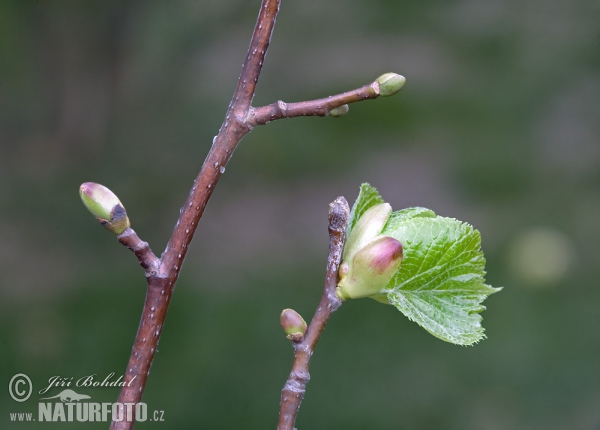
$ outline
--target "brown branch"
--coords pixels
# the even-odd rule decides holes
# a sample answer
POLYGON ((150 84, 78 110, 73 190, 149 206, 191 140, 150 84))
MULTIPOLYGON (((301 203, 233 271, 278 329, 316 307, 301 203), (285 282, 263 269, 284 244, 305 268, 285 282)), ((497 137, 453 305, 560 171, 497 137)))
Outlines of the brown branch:
POLYGON ((149 276, 157 272, 160 262, 150 248, 148 243, 140 239, 135 231, 129 227, 122 233, 117 236, 118 240, 135 254, 139 261, 141 266, 145 269, 149 276))
POLYGON ((291 103, 287 103, 280 101, 261 107, 251 109, 250 116, 250 122, 254 125, 262 125, 274 120, 302 116, 327 116, 332 109, 348 104, 369 99, 374 99, 379 97, 379 83, 376 81, 354 90, 320 99, 309 101, 291 103))
POLYGON ((310 360, 322 332, 332 313, 337 310, 342 303, 335 293, 341 256, 345 240, 346 227, 349 216, 349 209, 348 204, 344 197, 339 197, 330 204, 329 217, 329 235, 330 239, 328 260, 323 295, 302 342, 294 343, 295 356, 291 372, 282 390, 278 425, 277 430, 293 430, 297 414, 304 396, 306 385, 310 378, 309 369, 310 360))
MULTIPOLYGON (((140 323, 126 371, 123 386, 118 398, 119 404, 140 402, 164 322, 172 292, 188 248, 205 207, 234 150, 244 135, 253 128, 245 121, 269 44, 281 0, 263 0, 248 52, 238 83, 224 121, 185 203, 174 230, 160 261, 157 272, 147 278, 148 288, 140 323)), ((112 421, 110 430, 131 430, 135 422, 135 416, 133 421, 112 421)))
MULTIPOLYGON (((133 251, 146 271, 148 288, 140 323, 128 364, 118 401, 122 410, 124 404, 140 403, 165 319, 170 299, 188 249, 207 203, 233 152, 243 137, 257 125, 265 124, 276 119, 312 115, 324 116, 336 107, 362 100, 376 98, 381 95, 392 95, 389 90, 384 94, 384 85, 380 79, 355 90, 318 100, 287 104, 281 101, 264 107, 253 108, 251 104, 278 13, 281 0, 262 0, 260 11, 237 86, 222 125, 186 200, 164 253, 158 259, 152 252, 147 243, 140 240, 132 229, 128 229, 119 236, 119 241, 133 251)), ((333 203, 330 222, 331 252, 325 293, 304 342, 298 345, 295 364, 299 370, 291 375, 296 375, 301 387, 303 375, 308 375, 308 353, 312 351, 329 316, 341 304, 335 295, 336 279, 347 217, 347 203, 341 198, 333 203), (337 226, 343 220, 344 228, 337 226)), ((135 415, 133 421, 111 422, 110 430, 131 430, 135 422, 135 415)))

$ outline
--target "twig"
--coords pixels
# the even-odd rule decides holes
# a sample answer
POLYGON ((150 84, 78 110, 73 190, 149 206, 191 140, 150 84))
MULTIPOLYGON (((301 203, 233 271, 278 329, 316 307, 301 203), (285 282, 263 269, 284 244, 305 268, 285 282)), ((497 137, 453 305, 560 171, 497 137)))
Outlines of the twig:
MULTIPOLYGON (((224 121, 185 203, 171 237, 163 254, 156 272, 147 277, 148 288, 140 323, 126 371, 123 386, 118 398, 118 404, 140 403, 167 311, 169 302, 184 259, 200 218, 217 182, 222 174, 227 163, 240 140, 252 127, 243 121, 249 109, 261 69, 268 47, 281 0, 263 0, 248 52, 238 83, 224 121)), ((129 430, 133 428, 136 418, 132 420, 112 421, 110 430, 129 430)))
POLYGON ((117 236, 118 240, 135 254, 139 261, 141 266, 145 269, 149 276, 155 274, 159 267, 160 261, 151 250, 148 243, 140 239, 135 231, 129 227, 121 234, 117 236))
POLYGON ((339 197, 330 204, 329 217, 329 253, 323 294, 321 300, 308 328, 303 341, 294 344, 295 354, 291 372, 282 390, 278 426, 278 430, 293 430, 297 414, 306 389, 306 385, 310 378, 309 369, 310 360, 322 332, 332 313, 338 309, 342 303, 335 293, 341 256, 345 240, 346 227, 349 216, 349 209, 348 204, 344 197, 339 197))
POLYGON ((290 103, 279 101, 263 107, 253 108, 250 113, 251 117, 250 122, 257 125, 262 125, 274 120, 302 116, 327 116, 332 109, 348 104, 369 99, 374 99, 380 96, 378 81, 374 82, 354 90, 320 99, 309 101, 290 103))
MULTIPOLYGON (((261 8, 238 83, 224 121, 218 133, 186 200, 164 253, 158 259, 152 252, 147 243, 140 240, 132 229, 128 229, 119 236, 119 241, 133 251, 146 271, 148 288, 140 323, 128 364, 118 402, 121 416, 124 411, 123 405, 140 403, 163 326, 172 293, 188 249, 207 203, 233 152, 243 137, 257 125, 262 125, 276 119, 300 116, 324 116, 337 107, 357 101, 376 98, 384 92, 380 87, 379 80, 352 91, 318 100, 288 104, 281 102, 258 108, 252 108, 251 103, 271 37, 281 0, 262 0, 261 8)), ((339 254, 336 262, 328 264, 329 293, 331 297, 323 299, 309 337, 315 343, 304 343, 312 350, 329 315, 339 304, 334 294, 339 254)), ((131 430, 135 421, 135 414, 132 420, 112 421, 110 430, 131 430)), ((333 235, 331 240, 336 240, 337 246, 343 244, 343 229, 333 235)), ((337 199, 334 208, 342 205, 337 199)), ((303 352, 297 351, 297 356, 302 356, 303 352)))

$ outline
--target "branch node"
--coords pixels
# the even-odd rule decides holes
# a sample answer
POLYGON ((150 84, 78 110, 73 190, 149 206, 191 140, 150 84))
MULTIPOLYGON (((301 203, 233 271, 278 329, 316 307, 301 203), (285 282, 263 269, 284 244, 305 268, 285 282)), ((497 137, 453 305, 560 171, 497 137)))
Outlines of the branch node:
POLYGON ((328 296, 330 308, 330 310, 332 313, 338 310, 339 308, 343 303, 337 296, 334 292, 330 291, 327 292, 328 296))
MULTIPOLYGON (((178 220, 165 251, 160 259, 155 256, 146 243, 136 243, 141 240, 132 232, 121 237, 120 241, 132 250, 146 271, 148 288, 143 312, 127 369, 144 369, 135 381, 128 373, 127 384, 122 387, 117 402, 122 403, 128 402, 136 403, 141 400, 147 377, 160 335, 174 286, 178 278, 183 257, 192 239, 206 204, 232 153, 244 135, 253 129, 256 124, 251 104, 277 15, 281 0, 263 0, 246 59, 225 119, 201 169, 186 205, 181 212, 178 220)), ((131 430, 134 422, 112 421, 110 430, 131 430)), ((123 232, 112 228, 116 234, 123 232)), ((116 227, 122 227, 123 223, 116 227)))
POLYGON ((243 129, 245 129, 243 134, 245 134, 253 130, 255 126, 255 124, 250 120, 251 116, 251 108, 250 108, 243 114, 234 114, 233 117, 237 124, 243 129))
POLYGON ((293 346, 296 353, 301 352, 309 357, 312 356, 313 352, 312 348, 307 344, 303 342, 301 343, 294 343, 293 346))
POLYGON ((309 372, 296 371, 292 371, 289 376, 289 378, 285 385, 284 390, 287 389, 294 392, 299 392, 304 393, 306 385, 310 381, 310 376, 309 372))
POLYGON ((149 246, 148 242, 144 241, 140 241, 137 245, 132 248, 132 251, 135 252, 140 251, 140 250, 149 246))
POLYGON ((380 93, 380 87, 379 82, 375 81, 371 84, 372 91, 373 90, 376 95, 376 97, 379 97, 380 93))
POLYGON ((277 106, 279 110, 281 113, 282 117, 287 117, 287 111, 288 107, 286 103, 281 100, 280 100, 278 101, 277 102, 277 106))
POLYGON ((158 270, 159 264, 159 260, 151 250, 148 243, 140 239, 137 234, 132 228, 128 227, 122 233, 117 236, 118 241, 125 246, 135 254, 140 264, 146 271, 146 277, 150 273, 158 270))

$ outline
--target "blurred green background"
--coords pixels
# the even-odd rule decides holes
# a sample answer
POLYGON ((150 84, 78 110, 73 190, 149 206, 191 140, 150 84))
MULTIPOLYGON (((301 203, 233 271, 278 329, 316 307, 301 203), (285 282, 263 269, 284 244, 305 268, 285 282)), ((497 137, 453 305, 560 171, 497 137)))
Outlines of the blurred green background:
MULTIPOLYGON (((361 182, 370 181, 396 209, 418 205, 469 222, 481 231, 490 285, 506 287, 485 302, 484 324, 488 338, 474 347, 457 347, 434 338, 391 307, 365 299, 346 303, 332 318, 312 359, 311 380, 296 425, 301 429, 511 430, 600 429, 600 252, 600 4, 593 0, 459 0, 453 1, 311 0, 283 3, 253 105, 318 98, 360 86, 389 70, 407 76, 407 86, 395 97, 355 104, 344 118, 302 118, 280 121, 256 129, 240 144, 206 210, 176 288, 144 398, 150 410, 164 410, 165 423, 140 423, 138 429, 263 429, 276 427, 279 397, 294 354, 278 323, 280 310, 291 306, 309 319, 321 295, 326 260, 328 203, 341 194, 353 203, 361 182)), ((9 412, 37 412, 38 393, 50 378, 124 373, 145 296, 144 274, 132 255, 94 221, 81 204, 77 193, 80 183, 93 180, 112 188, 124 202, 136 231, 160 255, 171 232, 183 202, 222 121, 239 73, 259 6, 258 0, 193 0, 51 1, 1 0, 0 11, 0 429, 40 428, 103 429, 107 423, 34 424, 10 423, 9 412), (13 374, 27 373, 34 383, 34 394, 25 404, 12 401, 6 387, 13 374)), ((116 388, 78 389, 100 403, 116 400, 116 388)))

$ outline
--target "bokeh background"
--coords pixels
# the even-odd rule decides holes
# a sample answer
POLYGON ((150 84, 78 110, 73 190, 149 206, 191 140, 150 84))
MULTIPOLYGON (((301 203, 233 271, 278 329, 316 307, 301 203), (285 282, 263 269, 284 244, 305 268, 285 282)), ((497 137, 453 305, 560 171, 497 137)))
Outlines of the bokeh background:
MULTIPOLYGON (((407 76, 407 85, 398 96, 353 105, 345 118, 297 118, 257 128, 242 141, 206 210, 177 286, 144 398, 150 409, 164 410, 165 423, 140 423, 138 429, 275 429, 280 391, 290 369, 293 352, 278 323, 280 310, 291 306, 309 319, 320 299, 326 260, 328 203, 341 194, 353 203, 361 182, 371 182, 396 209, 418 205, 471 223, 482 232, 489 284, 506 288, 488 299, 483 317, 488 339, 473 347, 458 347, 436 339, 393 309, 369 300, 349 301, 331 319, 311 363, 312 378, 296 424, 301 429, 413 429, 462 430, 600 429, 600 225, 600 4, 593 0, 454 0, 450 1, 310 0, 284 1, 253 104, 316 98, 355 88, 390 70, 407 76)), ((10 423, 9 412, 36 412, 38 393, 52 376, 121 375, 125 369, 145 294, 144 274, 133 256, 94 221, 81 204, 77 193, 80 182, 95 181, 111 187, 124 202, 136 231, 160 254, 225 112, 238 77, 259 5, 258 0, 189 0, 53 1, 1 0, 0 11, 0 427, 4 429, 40 428, 103 429, 107 423, 32 424, 10 423), (34 382, 34 395, 25 403, 13 402, 6 387, 13 374, 26 372, 34 382)), ((76 389, 100 402, 115 401, 117 388, 76 389)))

